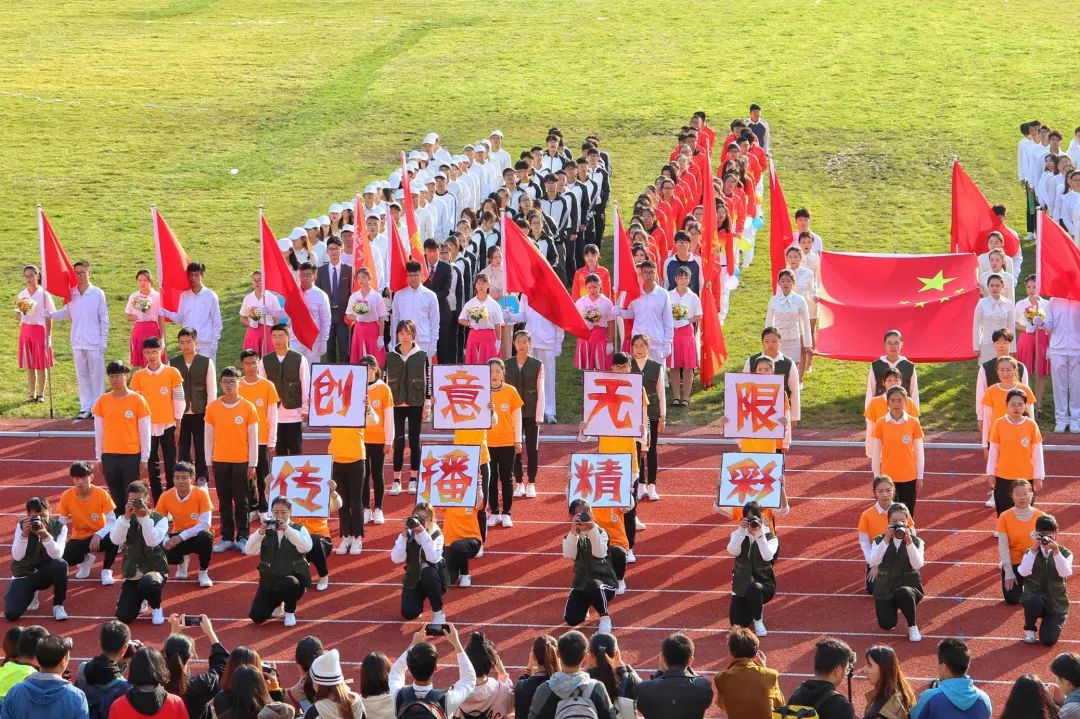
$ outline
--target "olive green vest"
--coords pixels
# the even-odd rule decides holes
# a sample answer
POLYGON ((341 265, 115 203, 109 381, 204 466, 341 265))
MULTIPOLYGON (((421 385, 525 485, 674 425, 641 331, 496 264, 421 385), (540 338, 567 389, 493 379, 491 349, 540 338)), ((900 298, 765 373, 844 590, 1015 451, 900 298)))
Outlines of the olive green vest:
MULTIPOLYGON (((422 547, 410 532, 406 542, 406 559, 404 570, 403 587, 413 589, 419 585, 422 567, 429 563, 422 557, 422 547)), ((441 532, 436 526, 430 535, 433 540, 441 536, 441 532)))
MULTIPOLYGON (((786 380, 790 375, 791 371, 794 366, 790 358, 784 355, 783 359, 774 362, 774 374, 784 376, 786 380)), ((753 373, 756 360, 761 357, 766 356, 762 351, 750 356, 748 363, 750 373, 753 373)), ((791 392, 789 384, 785 380, 784 387, 785 393, 790 401, 791 392)))
POLYGON ((302 404, 302 391, 300 377, 302 355, 290 349, 280 361, 275 352, 271 352, 264 356, 262 361, 265 375, 274 385, 280 399, 281 406, 285 409, 299 409, 302 404))
MULTIPOLYGON (((50 560, 41 539, 36 534, 30 534, 27 540, 27 546, 23 559, 13 561, 11 571, 13 577, 20 577, 32 575, 40 566, 50 560)), ((57 519, 50 518, 46 528, 54 540, 58 537, 64 525, 57 519)))
MULTIPOLYGON (((743 597, 753 581, 761 583, 769 593, 775 592, 775 579, 771 560, 767 561, 762 557, 758 543, 749 537, 745 537, 742 544, 739 555, 735 559, 732 578, 732 590, 734 595, 743 597)), ((765 536, 767 540, 774 538, 772 532, 766 532, 765 536)))
POLYGON ((583 591, 591 580, 599 580, 603 585, 613 588, 618 587, 618 581, 613 567, 608 556, 598 558, 594 557, 591 551, 591 543, 588 537, 583 534, 578 536, 577 543, 577 552, 574 562, 574 572, 572 589, 583 591))
MULTIPOLYGON (((1036 550, 1031 574, 1023 580, 1023 592, 1024 596, 1037 594, 1045 597, 1050 611, 1063 616, 1069 613, 1069 600, 1065 582, 1059 575, 1052 555, 1047 556, 1040 550, 1036 550)), ((1063 556, 1068 558, 1072 554, 1063 547, 1058 547, 1063 556)))
POLYGON ((428 356, 421 350, 410 354, 408 358, 404 358, 395 347, 395 351, 388 353, 386 361, 386 382, 390 388, 395 403, 415 407, 423 405, 428 397, 428 356))
MULTIPOLYGON (((277 531, 270 531, 265 534, 260 546, 259 581, 260 587, 273 588, 279 580, 287 576, 296 576, 304 587, 311 587, 311 577, 307 559, 291 542, 278 535, 277 531)), ((298 531, 302 529, 301 525, 290 522, 290 526, 298 531)))
MULTIPOLYGON (((127 534, 125 542, 125 552, 122 564, 122 572, 125 579, 134 579, 138 573, 147 574, 151 572, 158 572, 164 576, 168 576, 168 565, 165 552, 162 544, 151 548, 146 544, 138 518, 133 516, 127 534)), ((164 516, 151 510, 149 516, 153 524, 157 524, 164 516)))
MULTIPOLYGON (((879 566, 874 585, 873 596, 875 600, 890 600, 895 591, 901 587, 909 587, 917 591, 919 600, 923 595, 923 588, 919 571, 912 568, 905 545, 902 541, 899 550, 893 542, 889 542, 882 560, 879 566)), ((913 537, 913 543, 917 546, 921 546, 923 542, 917 537, 913 537)), ((874 541, 878 543, 887 541, 883 535, 879 535, 874 541)))
MULTIPOLYGON (((875 396, 884 394, 885 390, 884 380, 885 374, 890 368, 889 364, 879 358, 871 363, 871 367, 875 378, 875 396)), ((915 369, 914 364, 905 359, 897 364, 896 369, 900 371, 901 375, 901 385, 910 397, 911 393, 911 384, 915 369)), ((998 381, 995 379, 994 384, 998 381)))
POLYGON ((186 406, 185 412, 189 411, 195 414, 205 413, 208 397, 206 380, 209 368, 209 357, 196 353, 189 368, 182 355, 176 355, 170 359, 170 365, 178 370, 182 378, 186 406))
POLYGON ((526 358, 524 365, 519 366, 516 357, 512 357, 505 361, 506 371, 506 382, 514 386, 524 403, 521 415, 523 419, 530 418, 535 418, 538 398, 538 381, 540 372, 543 366, 539 360, 531 356, 526 358))
POLYGON ((658 420, 661 414, 661 409, 657 385, 663 367, 654 360, 648 358, 640 369, 636 359, 631 359, 631 373, 642 374, 642 382, 648 401, 647 415, 649 419, 654 421, 658 420))

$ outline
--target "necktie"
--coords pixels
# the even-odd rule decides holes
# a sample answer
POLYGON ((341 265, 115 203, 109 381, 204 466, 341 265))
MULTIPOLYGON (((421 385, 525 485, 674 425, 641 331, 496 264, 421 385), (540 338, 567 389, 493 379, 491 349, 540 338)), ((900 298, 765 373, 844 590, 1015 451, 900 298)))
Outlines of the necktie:
POLYGON ((332 265, 331 270, 331 298, 335 306, 337 304, 338 284, 338 267, 332 265))

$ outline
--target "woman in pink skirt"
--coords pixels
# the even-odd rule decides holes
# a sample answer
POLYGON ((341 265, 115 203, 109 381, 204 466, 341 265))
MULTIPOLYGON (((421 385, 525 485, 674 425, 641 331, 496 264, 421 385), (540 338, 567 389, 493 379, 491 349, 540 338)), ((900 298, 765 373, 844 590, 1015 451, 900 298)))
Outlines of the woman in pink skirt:
POLYGON ((251 277, 253 291, 247 294, 243 300, 239 315, 241 323, 247 327, 242 346, 244 350, 253 349, 261 355, 267 354, 270 350, 270 328, 285 314, 278 296, 264 288, 261 272, 256 270, 251 277))
POLYGON ((159 337, 164 343, 164 337, 161 312, 161 294, 153 288, 153 277, 149 269, 142 269, 137 272, 136 278, 140 289, 130 294, 125 310, 126 319, 133 324, 129 346, 129 358, 131 366, 141 367, 146 365, 142 349, 143 341, 149 337, 159 337))
POLYGON ((670 301, 672 310, 674 331, 672 352, 668 359, 668 365, 672 370, 671 386, 674 397, 672 402, 673 406, 688 406, 694 377, 694 370, 698 367, 699 357, 697 335, 702 317, 702 308, 698 295, 688 288, 692 276, 688 267, 680 267, 675 274, 676 288, 669 291, 670 301))
POLYGON ((503 313, 500 304, 489 295, 490 284, 486 274, 482 273, 476 275, 473 281, 475 295, 463 306, 458 319, 459 324, 469 328, 465 349, 465 363, 470 364, 486 364, 489 359, 499 357, 500 344, 504 323, 503 313))
POLYGON ((1047 351, 1049 343, 1049 337, 1042 324, 1046 317, 1046 312, 1049 302, 1038 295, 1035 275, 1030 275, 1025 279, 1026 297, 1016 302, 1015 306, 1017 343, 1016 359, 1025 365, 1029 378, 1037 376, 1034 387, 1037 406, 1041 408, 1045 386, 1045 379, 1050 373, 1050 364, 1047 358, 1047 351), (1038 358, 1036 363, 1036 346, 1038 358))
POLYGON ((40 273, 35 265, 26 265, 24 269, 25 288, 19 292, 15 301, 15 313, 20 322, 18 360, 19 367, 27 372, 28 402, 44 402, 44 394, 49 370, 54 363, 51 341, 52 320, 45 317, 45 312, 56 310, 51 296, 40 285, 40 273))
POLYGON ((574 303, 590 331, 587 341, 578 338, 575 353, 575 367, 584 370, 610 370, 615 340, 615 325, 612 301, 601 292, 601 281, 598 275, 590 273, 585 280, 586 294, 574 303))
POLYGON ((350 296, 345 314, 346 322, 353 326, 350 353, 350 363, 357 364, 364 355, 375 356, 380 366, 385 365, 384 328, 388 313, 385 302, 381 294, 372 289, 370 273, 366 266, 355 269, 357 288, 350 296))

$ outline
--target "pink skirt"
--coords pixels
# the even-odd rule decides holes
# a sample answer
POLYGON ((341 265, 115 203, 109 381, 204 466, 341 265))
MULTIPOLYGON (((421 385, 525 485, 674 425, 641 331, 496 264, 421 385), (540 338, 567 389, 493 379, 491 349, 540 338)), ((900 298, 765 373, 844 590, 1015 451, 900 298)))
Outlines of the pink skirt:
POLYGON ((130 344, 130 364, 134 367, 144 367, 146 363, 143 355, 142 344, 144 340, 150 337, 161 337, 161 332, 158 322, 154 321, 139 321, 134 324, 131 335, 130 344))
POLYGON ((607 352, 608 339, 606 326, 596 326, 591 331, 588 340, 577 339, 575 353, 575 367, 584 370, 602 370, 606 371, 611 369, 612 355, 607 352))
POLYGON ((699 355, 692 324, 674 329, 672 354, 668 357, 668 364, 669 368, 690 369, 696 369, 699 365, 699 355))
POLYGON ((1029 376, 1033 377, 1036 370, 1035 356, 1036 342, 1038 347, 1039 360, 1037 369, 1040 377, 1050 376, 1050 365, 1047 355, 1049 340, 1046 330, 1038 330, 1034 333, 1021 332, 1017 340, 1017 346, 1016 359, 1026 366, 1029 376))
POLYGON ((46 346, 46 335, 44 325, 21 323, 19 334, 19 352, 18 365, 20 369, 44 369, 51 368, 54 364, 53 348, 46 346))
POLYGON ((353 326, 350 349, 350 362, 356 364, 365 355, 369 354, 375 357, 381 367, 385 364, 385 351, 378 348, 378 341, 380 337, 378 322, 357 322, 353 326))
POLYGON ((261 356, 267 354, 271 345, 270 340, 270 327, 261 324, 249 325, 246 330, 243 340, 242 349, 246 350, 252 349, 258 352, 261 356))
POLYGON ((486 364, 489 359, 497 357, 496 336, 494 329, 470 329, 466 343, 465 352, 465 364, 486 364))

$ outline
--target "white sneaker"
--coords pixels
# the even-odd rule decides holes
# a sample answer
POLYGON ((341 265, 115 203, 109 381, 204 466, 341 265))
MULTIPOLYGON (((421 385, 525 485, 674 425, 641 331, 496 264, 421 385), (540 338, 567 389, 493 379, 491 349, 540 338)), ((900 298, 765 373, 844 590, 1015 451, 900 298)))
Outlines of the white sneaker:
POLYGON ((342 537, 339 545, 335 551, 335 554, 340 555, 344 555, 348 554, 352 545, 353 539, 352 537, 342 537))
POLYGON ((470 575, 464 574, 460 575, 459 582, 459 587, 465 588, 473 586, 472 585, 471 579, 470 575))
POLYGON ((141 602, 139 614, 144 614, 150 611, 149 603, 145 600, 141 602))
POLYGON ((103 569, 101 573, 100 579, 102 586, 109 586, 114 584, 113 574, 111 569, 103 569))
POLYGON ((213 583, 211 579, 208 574, 208 570, 200 570, 198 573, 198 580, 199 586, 205 588, 212 587, 213 583))
POLYGON ((763 637, 767 636, 767 631, 766 627, 761 619, 756 619, 758 620, 754 620, 753 627, 754 633, 759 637, 763 637))
POLYGON ((626 561, 629 565, 637 562, 636 557, 632 549, 628 549, 626 553, 626 561))
POLYGON ((484 553, 484 548, 482 545, 475 558, 479 558, 483 557, 484 553))
POLYGON ((151 621, 153 625, 160 625, 165 623, 165 616, 163 611, 160 607, 152 610, 151 617, 151 621))
POLYGON ((525 496, 528 498, 535 498, 537 495, 536 488, 534 483, 529 483, 526 488, 525 496))
POLYGON ((394 480, 390 488, 387 492, 390 495, 399 495, 402 490, 400 480, 394 480))
POLYGON ((40 605, 39 596, 39 592, 35 591, 33 597, 31 601, 27 607, 27 611, 34 611, 38 610, 40 605))
POLYGON ((376 525, 380 525, 384 523, 385 520, 382 508, 376 508, 372 514, 372 523, 376 525))
POLYGON ((644 498, 646 494, 647 489, 645 484, 639 483, 636 491, 637 499, 640 500, 644 498))
POLYGON ((62 605, 58 605, 53 607, 53 613, 55 621, 65 621, 69 618, 64 607, 62 605))
POLYGON ((284 608, 283 604, 279 604, 272 612, 272 618, 281 618, 285 616, 284 608))
POLYGON ((213 547, 213 553, 223 553, 233 548, 234 542, 222 539, 217 542, 213 547))
POLYGON ((994 495, 994 491, 990 491, 988 498, 985 503, 985 506, 989 508, 995 508, 996 506, 994 495))
POLYGON ((413 495, 417 494, 417 480, 409 480, 408 487, 408 493, 413 495))
POLYGON ((598 632, 603 633, 610 634, 612 631, 612 621, 610 617, 606 615, 600 617, 598 624, 598 632))
POLYGON ((186 580, 189 575, 189 567, 188 569, 189 556, 184 556, 178 565, 175 573, 174 578, 180 580, 186 580))
POLYGON ((96 560, 96 556, 92 554, 87 554, 85 559, 77 565, 77 571, 75 575, 75 579, 85 579, 89 577, 91 572, 92 566, 96 560))
POLYGON ((329 579, 328 574, 327 576, 321 577, 318 580, 315 587, 316 591, 327 591, 329 584, 329 579))
POLYGON ((649 484, 646 491, 648 498, 652 501, 658 501, 660 498, 655 484, 649 484))
POLYGON ((297 619, 295 613, 285 612, 283 614, 283 625, 286 627, 292 627, 296 625, 297 619))
POLYGON ((356 556, 362 553, 363 546, 361 537, 354 537, 349 551, 349 555, 356 556))
POLYGON ((443 610, 433 612, 432 620, 431 624, 447 624, 446 616, 443 610))
POLYGON ((522 483, 517 483, 514 491, 513 496, 516 498, 525 497, 525 485, 522 483))
POLYGON ((1080 423, 1077 422, 1073 422, 1069 425, 1069 429, 1071 433, 1080 433, 1080 423))
POLYGON ((616 594, 619 595, 625 594, 627 590, 627 586, 626 585, 625 580, 619 580, 617 589, 616 594))
POLYGON ((647 529, 647 526, 639 517, 635 516, 635 527, 637 531, 643 531, 647 529))
POLYGON ((513 528, 513 522, 510 515, 506 514, 507 515, 502 515, 501 520, 501 526, 504 528, 513 528))
POLYGON ((1063 433, 1067 431, 1069 427, 1068 422, 1059 422, 1055 424, 1054 432, 1059 433, 1063 433))
POLYGON ((908 633, 909 641, 914 642, 922 642, 922 636, 917 626, 910 626, 908 633))
POLYGON ((496 514, 492 514, 488 516, 486 524, 489 528, 497 526, 501 520, 501 516, 496 514))
POLYGON ((365 508, 363 511, 363 524, 368 524, 372 522, 372 513, 370 509, 365 508))
POLYGON ((1036 631, 1032 630, 1025 630, 1024 635, 1023 642, 1029 644, 1034 644, 1038 642, 1037 638, 1036 631))

